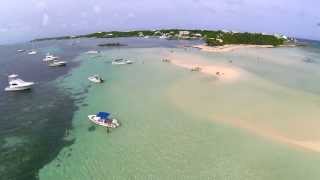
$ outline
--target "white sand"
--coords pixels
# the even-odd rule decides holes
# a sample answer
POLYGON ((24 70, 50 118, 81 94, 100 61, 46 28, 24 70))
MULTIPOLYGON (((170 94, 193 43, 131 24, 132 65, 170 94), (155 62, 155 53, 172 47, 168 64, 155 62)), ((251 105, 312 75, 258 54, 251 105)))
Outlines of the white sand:
POLYGON ((306 150, 317 152, 320 152, 320 141, 309 141, 297 140, 286 136, 281 134, 280 132, 274 131, 271 129, 258 127, 249 123, 246 121, 234 119, 232 120, 222 120, 222 122, 230 124, 232 126, 239 128, 244 129, 259 136, 279 142, 289 145, 302 148, 306 150))
MULTIPOLYGON (((166 54, 166 58, 170 59, 172 64, 187 69, 191 69, 195 67, 200 67, 201 71, 198 73, 203 73, 214 76, 218 77, 222 82, 233 82, 237 80, 242 79, 245 74, 249 73, 230 64, 218 64, 208 63, 205 59, 200 56, 195 55, 190 53, 188 54, 176 52, 166 54), (220 72, 221 75, 216 75, 216 72, 220 72)), ((233 118, 217 117, 215 116, 211 118, 221 123, 225 123, 237 128, 243 129, 258 136, 264 137, 264 138, 285 144, 293 147, 316 152, 320 152, 320 141, 306 140, 296 139, 274 129, 270 127, 266 127, 252 123, 249 121, 233 118)))
POLYGON ((193 46, 194 48, 198 48, 202 50, 202 51, 209 52, 228 52, 241 49, 250 48, 272 48, 275 46, 269 45, 249 45, 239 44, 235 45, 233 44, 229 44, 231 45, 216 46, 198 45, 193 46))
POLYGON ((234 81, 240 78, 242 71, 242 70, 238 68, 231 65, 230 66, 226 65, 220 65, 222 64, 216 65, 210 64, 203 60, 201 57, 189 54, 187 55, 179 53, 171 53, 167 55, 166 59, 170 59, 171 63, 178 66, 183 68, 190 69, 197 67, 199 67, 202 69, 198 72, 214 76, 226 82, 234 81))

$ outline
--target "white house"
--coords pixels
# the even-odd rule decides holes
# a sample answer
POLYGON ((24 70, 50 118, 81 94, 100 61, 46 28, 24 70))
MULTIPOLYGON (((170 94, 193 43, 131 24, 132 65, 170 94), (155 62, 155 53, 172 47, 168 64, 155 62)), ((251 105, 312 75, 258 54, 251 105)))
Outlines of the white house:
POLYGON ((187 36, 191 33, 188 31, 179 31, 179 35, 180 37, 187 36))
POLYGON ((144 36, 143 32, 139 32, 138 35, 139 37, 143 37, 144 36))
POLYGON ((193 34, 194 37, 202 37, 202 34, 198 33, 193 34))
POLYGON ((216 42, 217 41, 221 43, 223 42, 223 40, 219 38, 216 38, 216 42))

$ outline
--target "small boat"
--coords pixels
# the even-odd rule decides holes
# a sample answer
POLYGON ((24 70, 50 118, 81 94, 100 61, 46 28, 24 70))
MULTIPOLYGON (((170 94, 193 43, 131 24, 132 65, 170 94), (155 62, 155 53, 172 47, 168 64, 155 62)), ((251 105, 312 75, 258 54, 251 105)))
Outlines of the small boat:
POLYGON ((94 123, 98 125, 110 128, 116 128, 120 126, 120 125, 117 119, 113 118, 110 118, 110 113, 106 112, 100 112, 95 115, 88 115, 89 120, 94 123))
POLYGON ((51 60, 53 61, 49 61, 48 65, 49 67, 53 67, 66 66, 67 62, 65 61, 51 60))
POLYGON ((11 74, 13 75, 9 75, 8 78, 9 86, 5 88, 5 91, 18 91, 30 89, 34 84, 34 82, 26 82, 21 79, 19 79, 17 74, 11 74))
POLYGON ((25 52, 27 50, 22 49, 18 49, 17 52, 25 52))
POLYGON ((95 75, 91 76, 87 79, 90 81, 96 83, 102 83, 105 81, 98 75, 95 75))
POLYGON ((131 64, 133 63, 133 61, 121 59, 114 59, 116 60, 112 61, 112 64, 116 65, 120 65, 131 64))
POLYGON ((50 62, 48 61, 58 60, 59 58, 59 57, 51 55, 50 53, 47 53, 46 57, 42 60, 45 62, 50 62))
POLYGON ((87 51, 86 54, 96 54, 100 53, 100 51, 92 50, 91 51, 87 51))
POLYGON ((37 51, 33 50, 29 51, 31 52, 28 52, 29 55, 33 55, 37 54, 37 51))

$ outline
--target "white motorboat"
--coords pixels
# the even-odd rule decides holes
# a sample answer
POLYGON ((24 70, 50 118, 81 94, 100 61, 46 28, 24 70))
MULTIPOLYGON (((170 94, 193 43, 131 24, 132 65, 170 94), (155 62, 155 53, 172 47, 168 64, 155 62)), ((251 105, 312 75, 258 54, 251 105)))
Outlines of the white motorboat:
POLYGON ((95 115, 88 115, 89 120, 94 123, 98 125, 110 128, 116 128, 120 126, 120 125, 117 119, 113 118, 110 118, 110 113, 106 112, 100 112, 95 115))
POLYGON ((25 52, 27 50, 22 49, 18 49, 17 52, 25 52))
POLYGON ((9 86, 5 88, 5 91, 18 91, 30 89, 34 84, 34 82, 26 82, 21 79, 19 79, 17 74, 13 74, 8 76, 9 86))
POLYGON ((100 51, 92 50, 91 51, 87 51, 86 54, 96 54, 100 53, 100 51))
POLYGON ((45 62, 50 62, 48 61, 58 60, 59 58, 59 57, 51 55, 50 53, 47 53, 46 57, 42 60, 45 62))
POLYGON ((33 50, 29 51, 31 52, 28 52, 29 55, 33 55, 37 54, 37 51, 33 50))
POLYGON ((66 66, 67 62, 66 61, 62 61, 54 60, 53 61, 49 61, 48 65, 49 67, 53 67, 66 66))
POLYGON ((112 64, 116 65, 120 65, 131 64, 133 63, 133 61, 121 59, 114 59, 116 60, 112 61, 112 64))
POLYGON ((91 76, 87 79, 90 81, 96 83, 102 83, 105 81, 98 75, 95 75, 91 76))

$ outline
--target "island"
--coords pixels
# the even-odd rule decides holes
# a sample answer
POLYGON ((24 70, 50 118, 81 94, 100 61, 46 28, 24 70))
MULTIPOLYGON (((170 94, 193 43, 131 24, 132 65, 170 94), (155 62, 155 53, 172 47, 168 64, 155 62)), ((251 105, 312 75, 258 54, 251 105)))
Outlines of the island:
MULTIPOLYGON (((108 38, 131 37, 149 38, 152 37, 170 40, 194 40, 201 39, 205 41, 207 46, 221 46, 233 44, 252 45, 262 45, 279 46, 287 44, 294 44, 296 40, 283 35, 277 34, 253 33, 245 32, 241 32, 221 30, 197 30, 175 29, 164 29, 160 30, 146 30, 124 31, 115 31, 97 32, 89 34, 83 35, 70 36, 66 36, 46 38, 35 39, 31 41, 58 40, 66 39, 89 38, 108 38)), ((100 46, 119 46, 120 44, 109 43, 100 46)))

